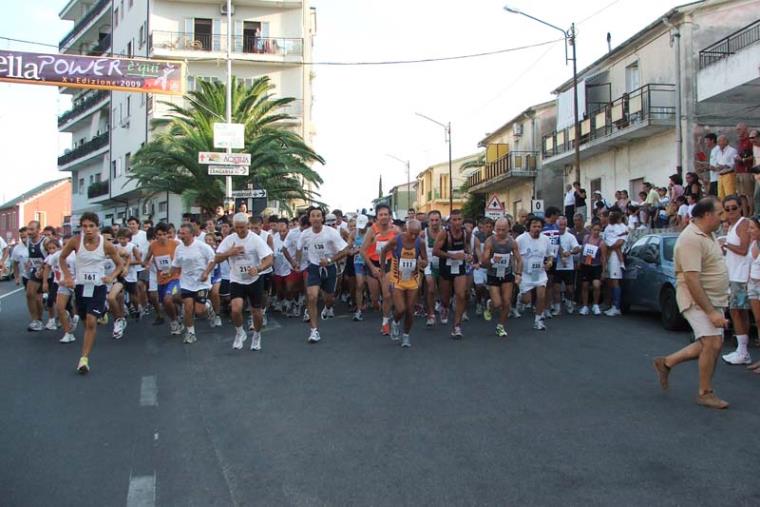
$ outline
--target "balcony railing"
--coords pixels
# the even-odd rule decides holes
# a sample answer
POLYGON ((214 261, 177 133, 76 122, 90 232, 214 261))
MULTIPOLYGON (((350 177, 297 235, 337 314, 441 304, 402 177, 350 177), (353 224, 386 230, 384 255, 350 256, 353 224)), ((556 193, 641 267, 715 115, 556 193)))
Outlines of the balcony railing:
MULTIPOLYGON (((152 47, 172 50, 193 51, 210 51, 221 52, 227 50, 227 36, 218 34, 204 34, 181 32, 153 31, 151 35, 152 47)), ((284 38, 258 37, 237 35, 232 37, 232 51, 236 53, 282 56, 303 56, 303 38, 284 38)))
POLYGON ((105 195, 109 193, 109 180, 104 180, 95 182, 89 185, 87 189, 87 195, 90 199, 98 197, 105 195))
POLYGON ((109 141, 109 132, 104 133, 95 137, 91 140, 77 147, 68 153, 58 157, 58 166, 64 166, 72 162, 108 145, 109 141))
POLYGON ((59 42, 59 50, 63 50, 76 36, 79 32, 101 13, 105 8, 111 6, 111 0, 99 0, 74 26, 70 32, 59 42))
POLYGON ((760 41, 760 18, 758 20, 724 38, 705 49, 699 52, 699 67, 702 69, 724 58, 725 58, 750 45, 760 41))
POLYGON ((59 127, 63 125, 73 118, 101 102, 110 96, 110 92, 103 90, 99 90, 92 93, 88 93, 84 99, 75 103, 72 109, 59 116, 58 121, 58 125, 59 127))
POLYGON ((102 38, 87 51, 87 56, 101 56, 110 49, 111 45, 111 33, 102 38))
MULTIPOLYGON (((638 89, 624 95, 613 102, 602 107, 589 117, 580 122, 581 137, 580 141, 581 145, 610 136, 617 133, 634 127, 648 120, 666 120, 675 121, 675 105, 674 84, 647 84, 638 89)), ((571 126, 542 137, 542 153, 544 158, 549 158, 574 150, 575 142, 575 129, 571 126)))
POLYGON ((538 152, 530 151, 514 151, 494 161, 486 164, 483 171, 479 171, 467 178, 467 185, 469 189, 479 184, 504 176, 505 178, 514 177, 534 177, 537 173, 537 166, 538 152))

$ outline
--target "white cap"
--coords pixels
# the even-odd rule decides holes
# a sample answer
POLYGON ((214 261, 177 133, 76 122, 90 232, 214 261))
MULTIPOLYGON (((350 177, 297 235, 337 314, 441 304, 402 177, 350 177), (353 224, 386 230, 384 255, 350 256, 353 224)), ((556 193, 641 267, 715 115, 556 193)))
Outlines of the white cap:
POLYGON ((325 223, 328 224, 334 224, 337 220, 336 214, 330 213, 326 215, 325 219, 325 223))
POLYGON ((367 226, 369 220, 367 216, 363 214, 361 214, 356 217, 356 227, 359 229, 365 229, 367 226))

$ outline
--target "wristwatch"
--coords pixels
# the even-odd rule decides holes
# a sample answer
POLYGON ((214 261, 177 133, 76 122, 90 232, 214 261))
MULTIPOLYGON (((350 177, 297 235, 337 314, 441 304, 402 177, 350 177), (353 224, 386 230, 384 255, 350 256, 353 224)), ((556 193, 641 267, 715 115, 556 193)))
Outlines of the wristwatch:
POLYGON ((329 257, 326 258, 328 264, 332 264, 333 260, 332 262, 332 259, 329 257))

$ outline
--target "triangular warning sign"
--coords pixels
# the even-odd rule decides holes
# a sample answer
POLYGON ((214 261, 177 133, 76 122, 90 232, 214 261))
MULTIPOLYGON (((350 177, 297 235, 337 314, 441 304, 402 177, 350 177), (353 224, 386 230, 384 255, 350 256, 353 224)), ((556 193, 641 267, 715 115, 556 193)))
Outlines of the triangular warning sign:
POLYGON ((487 203, 486 210, 491 211, 503 211, 504 207, 498 198, 498 196, 493 194, 487 203))

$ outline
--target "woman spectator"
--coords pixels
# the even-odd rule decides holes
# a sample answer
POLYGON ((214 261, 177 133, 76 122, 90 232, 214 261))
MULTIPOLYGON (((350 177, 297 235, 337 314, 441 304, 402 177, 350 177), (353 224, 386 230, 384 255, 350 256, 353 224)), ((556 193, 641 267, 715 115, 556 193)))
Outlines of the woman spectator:
POLYGON ((679 196, 684 195, 683 178, 678 174, 674 174, 670 176, 668 186, 669 190, 668 194, 671 201, 675 200, 679 196))
POLYGON ((687 172, 686 175, 686 183, 683 190, 684 196, 688 198, 689 195, 695 195, 695 202, 699 200, 702 196, 702 188, 698 178, 697 174, 693 172, 687 172))
POLYGON ((623 214, 627 213, 630 202, 629 196, 627 190, 622 190, 618 192, 619 196, 616 201, 616 206, 620 209, 623 214))

